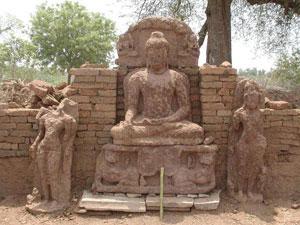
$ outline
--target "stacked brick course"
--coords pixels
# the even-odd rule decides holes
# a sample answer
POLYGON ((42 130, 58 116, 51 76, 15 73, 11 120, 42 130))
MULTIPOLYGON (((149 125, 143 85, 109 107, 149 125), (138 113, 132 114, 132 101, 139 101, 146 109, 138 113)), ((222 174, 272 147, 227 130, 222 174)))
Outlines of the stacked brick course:
POLYGON ((28 149, 33 142, 37 134, 38 124, 37 126, 35 117, 38 110, 32 109, 7 109, 5 110, 0 110, 0 195, 7 195, 12 194, 27 193, 31 191, 33 178, 32 173, 34 166, 28 156, 28 149))
POLYGON ((35 117, 38 111, 34 109, 8 109, 0 111, 0 157, 11 157, 28 156, 28 150, 30 146, 33 142, 35 137, 36 137, 37 133, 38 126, 37 126, 35 117))
POLYGON ((116 102, 117 72, 114 70, 99 68, 79 68, 77 69, 71 69, 72 81, 71 87, 77 89, 77 93, 69 98, 73 100, 79 104, 79 124, 77 134, 75 141, 75 148, 73 166, 74 182, 82 186, 89 185, 93 182, 96 158, 103 145, 111 142, 110 128, 116 123, 116 102))
POLYGON ((266 194, 272 197, 289 197, 295 195, 294 197, 299 197, 300 177, 299 170, 300 172, 300 109, 280 110, 264 109, 264 129, 268 144, 266 152, 266 157, 268 169, 268 176, 266 188, 266 194))
POLYGON ((228 144, 228 132, 232 115, 233 103, 233 97, 237 81, 236 70, 231 68, 213 67, 208 67, 204 68, 200 68, 200 88, 199 86, 201 107, 202 121, 201 125, 203 126, 205 132, 205 136, 211 136, 215 137, 215 143, 219 146, 219 151, 217 157, 216 171, 217 185, 222 186, 226 183, 226 159, 228 144))

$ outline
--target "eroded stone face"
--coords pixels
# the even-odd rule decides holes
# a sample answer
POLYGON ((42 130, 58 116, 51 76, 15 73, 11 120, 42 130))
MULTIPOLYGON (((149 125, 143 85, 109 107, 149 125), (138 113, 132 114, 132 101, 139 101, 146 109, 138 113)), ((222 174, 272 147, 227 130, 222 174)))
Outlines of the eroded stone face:
POLYGON ((242 201, 247 200, 262 201, 263 199, 262 193, 265 180, 266 169, 264 159, 265 152, 267 145, 266 139, 263 134, 263 116, 260 110, 264 98, 257 84, 252 81, 243 80, 238 85, 237 90, 241 93, 243 93, 243 105, 234 112, 230 137, 228 169, 228 189, 233 195, 236 191, 238 199, 242 201))
POLYGON ((168 61, 167 54, 169 50, 169 45, 163 33, 157 31, 152 33, 146 44, 147 68, 128 75, 125 79, 124 84, 125 98, 127 110, 124 121, 112 128, 111 132, 115 143, 121 145, 150 145, 201 144, 203 140, 203 129, 198 125, 187 120, 190 112, 189 87, 189 82, 185 74, 179 73, 173 70, 168 69, 168 61))
POLYGON ((56 110, 50 110, 45 108, 41 108, 37 116, 37 119, 39 123, 39 133, 34 143, 30 148, 30 155, 35 161, 37 165, 40 182, 40 187, 34 190, 35 193, 28 199, 31 199, 26 207, 29 211, 34 213, 39 212, 52 212, 63 209, 65 207, 69 205, 71 186, 71 171, 73 147, 73 142, 76 134, 78 118, 78 104, 68 99, 64 99, 59 105, 56 110), (37 189, 42 199, 37 199, 33 200, 36 196, 37 189))

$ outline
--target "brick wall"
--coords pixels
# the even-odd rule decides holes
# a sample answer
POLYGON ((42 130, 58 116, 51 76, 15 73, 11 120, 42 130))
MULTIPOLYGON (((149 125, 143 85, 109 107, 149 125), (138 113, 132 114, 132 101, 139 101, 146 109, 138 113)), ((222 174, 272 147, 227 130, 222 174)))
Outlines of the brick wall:
POLYGON ((32 161, 27 157, 29 147, 33 142, 37 134, 37 130, 38 128, 36 123, 35 116, 38 110, 30 109, 9 109, 5 110, 0 110, 0 195, 4 195, 20 193, 27 193, 31 191, 33 176, 33 168, 32 161))
POLYGON ((112 141, 110 134, 110 130, 116 122, 116 98, 117 72, 114 70, 98 68, 80 68, 71 70, 72 78, 72 82, 71 86, 77 90, 77 93, 69 98, 79 103, 79 124, 75 142, 75 148, 73 160, 73 183, 80 187, 89 187, 93 181, 94 177, 96 158, 103 145, 112 141))
POLYGON ((203 126, 206 136, 211 136, 215 137, 215 143, 218 145, 219 149, 216 162, 216 178, 218 186, 224 186, 226 183, 226 163, 227 159, 228 137, 228 132, 232 114, 233 102, 233 97, 237 81, 236 69, 216 67, 217 68, 200 68, 200 85, 199 87, 202 112, 201 125, 203 126))
POLYGON ((266 159, 268 163, 268 181, 265 190, 266 195, 273 197, 300 197, 300 145, 300 109, 282 110, 278 110, 264 109, 264 130, 268 145, 266 152, 266 159))
POLYGON ((8 109, 6 110, 1 110, 0 113, 0 157, 23 156, 27 156, 29 147, 33 142, 37 133, 37 126, 35 117, 38 110, 32 109, 8 109))
MULTIPOLYGON (((129 72, 125 70, 115 70, 92 68, 72 69, 72 87, 78 90, 76 95, 69 97, 79 103, 79 124, 76 138, 72 169, 73 179, 73 186, 82 189, 90 186, 94 179, 94 175, 96 158, 104 144, 111 142, 110 129, 124 114, 116 114, 124 109, 123 100, 122 79, 129 72)), ((206 136, 211 135, 215 137, 220 150, 217 160, 216 171, 218 186, 226 183, 226 157, 228 141, 228 129, 232 113, 232 105, 233 95, 236 83, 236 73, 235 69, 215 68, 203 68, 195 70, 195 68, 187 68, 180 70, 188 74, 191 84, 192 117, 194 122, 198 123, 204 127, 206 136)), ((299 194, 300 180, 300 109, 286 110, 276 110, 264 109, 265 133, 268 143, 266 158, 268 162, 268 181, 266 186, 267 194, 272 197, 299 194)), ((29 192, 32 186, 32 166, 31 161, 28 157, 28 148, 35 138, 37 133, 37 127, 35 116, 38 110, 30 109, 11 109, 0 111, 0 195, 29 192)))

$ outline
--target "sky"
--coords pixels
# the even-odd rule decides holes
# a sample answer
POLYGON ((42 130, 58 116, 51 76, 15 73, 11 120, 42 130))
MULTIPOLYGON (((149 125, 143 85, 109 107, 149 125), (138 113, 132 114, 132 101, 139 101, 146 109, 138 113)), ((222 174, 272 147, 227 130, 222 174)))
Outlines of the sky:
MULTIPOLYGON (((106 17, 114 21, 116 25, 117 34, 122 34, 128 29, 129 25, 133 23, 134 19, 130 16, 133 12, 133 8, 127 6, 127 7, 118 0, 75 0, 86 7, 90 11, 99 12, 106 17)), ((232 55, 233 67, 240 69, 252 68, 255 67, 259 69, 269 70, 270 68, 274 67, 274 59, 269 56, 259 53, 255 52, 255 43, 242 41, 243 40, 232 40, 232 55)), ((36 7, 46 0, 8 0, 1 2, 0 15, 1 17, 9 14, 14 16, 20 19, 27 25, 29 24, 30 18, 36 11, 36 7)), ((203 46, 200 50, 200 55, 199 66, 206 62, 205 61, 206 53, 205 42, 203 46)), ((52 5, 53 4, 60 3, 64 2, 64 0, 48 0, 47 2, 52 5)), ((195 29, 194 32, 198 32, 195 29)))

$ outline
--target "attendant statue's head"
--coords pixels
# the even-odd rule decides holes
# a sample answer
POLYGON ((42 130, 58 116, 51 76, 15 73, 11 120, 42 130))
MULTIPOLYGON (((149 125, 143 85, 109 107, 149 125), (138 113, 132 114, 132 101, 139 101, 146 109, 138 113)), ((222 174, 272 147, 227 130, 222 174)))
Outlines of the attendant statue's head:
POLYGON ((161 32, 158 31, 152 32, 150 37, 147 41, 145 47, 146 55, 147 69, 151 72, 157 74, 161 74, 165 72, 168 68, 168 59, 169 47, 169 43, 164 36, 165 35, 161 32))
POLYGON ((262 95, 257 91, 255 90, 251 90, 253 91, 248 91, 244 96, 244 106, 246 109, 253 110, 259 109, 260 104, 262 95))

